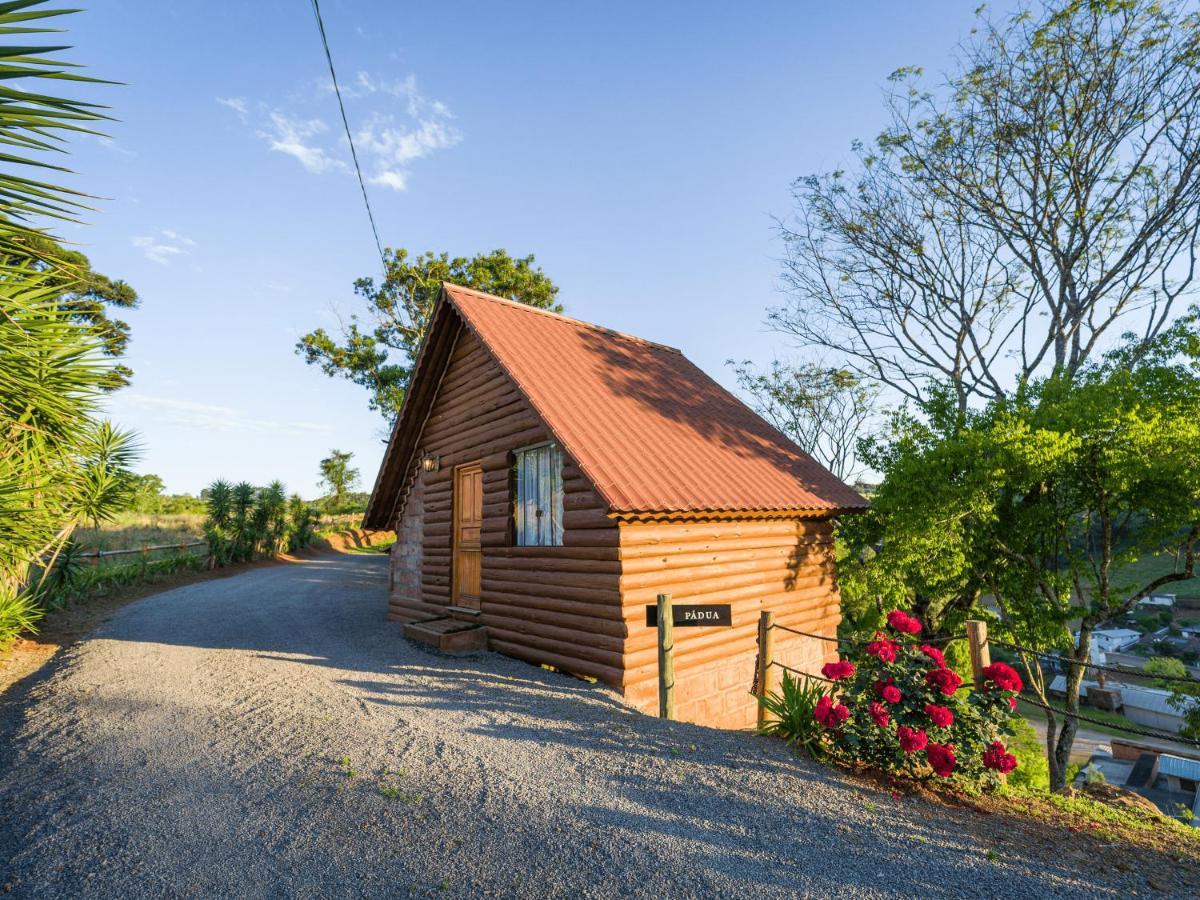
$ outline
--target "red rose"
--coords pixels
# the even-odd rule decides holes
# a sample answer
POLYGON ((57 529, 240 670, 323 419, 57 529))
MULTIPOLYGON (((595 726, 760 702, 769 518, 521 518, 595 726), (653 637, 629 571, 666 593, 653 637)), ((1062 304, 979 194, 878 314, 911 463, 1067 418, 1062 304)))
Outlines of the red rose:
POLYGON ((828 679, 835 681, 845 678, 853 677, 855 673, 855 664, 849 661, 839 661, 825 664, 821 669, 822 675, 828 679))
POLYGON ((913 729, 907 726, 898 726, 896 733, 902 750, 907 753, 917 752, 925 748, 927 743, 927 735, 923 730, 917 729, 913 729))
POLYGON ((880 727, 887 727, 890 721, 890 716, 885 706, 878 701, 874 701, 869 704, 868 710, 871 717, 875 724, 880 727))
POLYGON ((958 674, 949 669, 943 668, 937 668, 926 673, 925 679, 929 685, 939 690, 946 696, 952 696, 962 684, 962 679, 958 674))
POLYGON ((1008 752, 1004 744, 999 741, 995 741, 985 751, 982 758, 984 766, 1006 775, 1016 769, 1018 764, 1014 755, 1008 752))
POLYGON ((833 705, 832 698, 827 695, 823 695, 814 707, 814 718, 822 725, 826 724, 833 705))
POLYGON ((902 698, 901 692, 893 685, 888 684, 881 689, 880 694, 883 700, 890 704, 896 704, 900 702, 902 698))
POLYGON ((910 616, 907 612, 900 610, 894 610, 887 615, 887 625, 899 633, 918 634, 921 630, 921 623, 914 617, 910 616))
POLYGON ((934 725, 941 728, 947 728, 951 726, 954 720, 953 713, 948 708, 931 704, 927 704, 924 708, 925 711, 934 725))
POLYGON ((943 653, 937 648, 927 644, 924 644, 919 647, 919 651, 935 663, 938 668, 945 668, 946 665, 943 653))
POLYGON ((889 639, 881 632, 876 632, 874 641, 868 643, 866 647, 867 653, 876 657, 882 662, 895 662, 900 645, 897 642, 889 639))
POLYGON ((926 747, 926 758, 936 775, 944 778, 950 777, 956 766, 956 759, 952 745, 943 745, 931 743, 926 747))
POLYGON ((818 702, 814 708, 814 719, 827 728, 834 729, 849 718, 849 709, 843 704, 839 703, 835 705, 831 697, 825 694, 818 702))
POLYGON ((1016 670, 1008 664, 1001 662, 997 662, 983 668, 983 674, 984 681, 1000 690, 1018 693, 1023 689, 1023 682, 1016 670))
POLYGON ((1018 702, 1016 696, 1008 697, 1008 701, 1011 709, 1014 711, 1017 709, 1018 702))

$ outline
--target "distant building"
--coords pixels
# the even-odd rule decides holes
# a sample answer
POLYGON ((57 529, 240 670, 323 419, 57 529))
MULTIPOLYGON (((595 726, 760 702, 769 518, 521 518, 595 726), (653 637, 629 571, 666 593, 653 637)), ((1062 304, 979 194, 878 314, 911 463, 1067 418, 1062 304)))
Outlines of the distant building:
MULTIPOLYGON (((1106 653, 1120 651, 1136 644, 1141 637, 1140 633, 1132 629, 1120 628, 1099 629, 1092 632, 1092 640, 1095 647, 1099 650, 1106 653)), ((1075 639, 1078 640, 1078 632, 1075 632, 1075 639)))
MULTIPOLYGON (((1116 682, 1108 681, 1105 689, 1120 693, 1121 703, 1119 711, 1133 723, 1170 734, 1178 734, 1183 725, 1183 714, 1187 710, 1178 708, 1171 704, 1169 691, 1116 682)), ((1065 694, 1065 676, 1059 675, 1051 681, 1049 693, 1060 697, 1065 694)), ((1081 698, 1086 698, 1092 688, 1097 688, 1099 683, 1085 679, 1081 685, 1081 698)))
POLYGON ((1141 608, 1172 609, 1175 605, 1176 599, 1176 594, 1152 594, 1140 600, 1137 605, 1141 608))
POLYGON ((1200 623, 1182 626, 1181 633, 1184 638, 1193 639, 1200 638, 1200 623))

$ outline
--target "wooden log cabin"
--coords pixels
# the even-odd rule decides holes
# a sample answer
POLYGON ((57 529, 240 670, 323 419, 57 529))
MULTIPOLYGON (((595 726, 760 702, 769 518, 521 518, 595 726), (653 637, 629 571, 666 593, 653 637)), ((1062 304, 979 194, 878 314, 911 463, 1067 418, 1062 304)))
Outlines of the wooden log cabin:
MULTIPOLYGON (((481 645, 514 657, 605 681, 646 712, 657 712, 656 630, 646 625, 646 607, 663 591, 677 602, 730 604, 733 626, 675 630, 676 718, 719 727, 751 727, 758 709, 751 690, 759 614, 771 609, 778 624, 832 637, 840 619, 832 537, 835 516, 865 509, 866 501, 670 347, 446 283, 440 295, 365 516, 365 527, 397 530, 391 561, 389 618, 406 623, 406 633, 447 647, 481 645)), ((775 658, 792 667, 813 672, 836 654, 832 643, 775 632, 775 658)))

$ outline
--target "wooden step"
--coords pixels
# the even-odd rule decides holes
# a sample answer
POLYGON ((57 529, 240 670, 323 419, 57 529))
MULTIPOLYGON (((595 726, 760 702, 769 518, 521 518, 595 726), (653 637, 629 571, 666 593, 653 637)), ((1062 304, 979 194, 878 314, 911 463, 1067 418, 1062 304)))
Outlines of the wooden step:
POLYGON ((406 624, 403 628, 403 633, 406 638, 426 645, 447 653, 460 653, 487 649, 487 638, 486 629, 483 625, 447 617, 436 617, 406 624))

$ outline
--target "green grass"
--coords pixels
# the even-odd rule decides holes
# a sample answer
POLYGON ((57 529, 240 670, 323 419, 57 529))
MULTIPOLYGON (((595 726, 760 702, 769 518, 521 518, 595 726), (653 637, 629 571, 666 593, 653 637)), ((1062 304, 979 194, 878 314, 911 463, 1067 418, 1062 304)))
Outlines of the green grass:
POLYGON ((1099 802, 1078 791, 1072 796, 1049 793, 1038 793, 1037 797, 1065 814, 1098 824, 1102 835, 1115 841, 1127 840, 1129 832, 1147 832, 1170 836, 1193 853, 1200 852, 1200 830, 1172 818, 1153 818, 1137 811, 1099 802))
POLYGON ((139 548, 144 545, 155 546, 167 544, 177 544, 198 540, 203 537, 202 525, 205 517, 200 514, 148 514, 127 512, 118 514, 112 521, 99 524, 99 528, 77 528, 73 536, 83 550, 114 550, 139 548))
MULTIPOLYGON (((1080 720, 1079 729, 1101 733, 1133 740, 1137 740, 1139 736, 1120 729, 1127 728, 1143 728, 1119 713, 1088 707, 1081 707, 1079 715, 1100 721, 1104 724, 1080 720)), ((1018 713, 1028 720, 1032 721, 1045 722, 1047 712, 1020 699, 1018 703, 1018 713)), ((1056 718, 1061 723, 1064 716, 1056 713, 1056 718)), ((1062 702, 1056 703, 1052 700, 1050 705, 1057 705, 1062 709, 1062 702)))
MULTIPOLYGON (((1182 566, 1171 553, 1142 557, 1135 563, 1121 567, 1113 576, 1116 583, 1140 586, 1159 576, 1179 570, 1182 566)), ((1168 584, 1159 589, 1159 593, 1172 593, 1182 596, 1200 596, 1200 576, 1168 584)))

